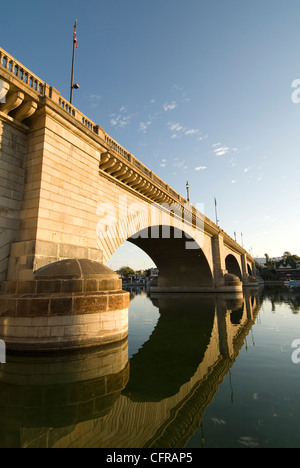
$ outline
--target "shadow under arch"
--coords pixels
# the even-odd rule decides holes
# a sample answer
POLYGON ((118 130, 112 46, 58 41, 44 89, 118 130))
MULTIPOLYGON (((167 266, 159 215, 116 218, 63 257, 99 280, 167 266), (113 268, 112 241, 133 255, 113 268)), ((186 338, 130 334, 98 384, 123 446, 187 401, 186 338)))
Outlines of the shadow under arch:
POLYGON ((242 273, 239 265, 238 262, 234 256, 235 255, 230 254, 226 257, 225 262, 227 272, 236 276, 241 280, 242 280, 242 273))
POLYGON ((154 305, 159 307, 160 316, 156 326, 149 339, 130 360, 130 380, 122 393, 134 401, 145 402, 158 402, 177 394, 182 386, 192 378, 203 359, 210 342, 213 330, 215 318, 215 299, 213 295, 183 294, 168 295, 162 294, 150 295, 154 305))
POLYGON ((156 287, 162 292, 189 292, 214 291, 214 282, 212 272, 204 252, 196 242, 193 242, 193 248, 186 248, 191 243, 191 237, 186 233, 180 229, 169 226, 160 226, 145 228, 127 240, 142 249, 153 261, 156 265, 160 273, 156 287), (155 232, 155 237, 152 233, 155 232))
POLYGON ((243 306, 239 308, 233 309, 230 315, 230 320, 233 325, 239 325, 241 322, 243 317, 244 311, 244 303, 243 306))

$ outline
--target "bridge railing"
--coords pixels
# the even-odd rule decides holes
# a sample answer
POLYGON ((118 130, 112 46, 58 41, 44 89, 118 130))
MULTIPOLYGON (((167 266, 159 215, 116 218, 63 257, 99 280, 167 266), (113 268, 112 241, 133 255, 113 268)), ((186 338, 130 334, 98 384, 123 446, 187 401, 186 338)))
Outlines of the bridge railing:
POLYGON ((45 83, 40 78, 33 74, 30 70, 25 67, 19 62, 14 59, 11 55, 6 52, 0 47, 0 66, 9 72, 21 81, 29 88, 33 91, 40 95, 44 95, 45 83))
POLYGON ((74 118, 85 127, 97 134, 101 128, 93 122, 61 96, 60 92, 46 83, 15 59, 8 53, 4 49, 0 48, 0 68, 2 67, 6 72, 21 82, 23 86, 38 96, 36 98, 46 96, 52 100, 62 109, 68 114, 74 118))
POLYGON ((109 145, 112 150, 118 154, 115 156, 121 156, 124 160, 132 165, 143 175, 150 179, 153 183, 157 185, 166 192, 176 201, 182 204, 187 203, 187 201, 164 181, 160 178, 151 170, 126 150, 110 136, 104 132, 105 140, 109 145))

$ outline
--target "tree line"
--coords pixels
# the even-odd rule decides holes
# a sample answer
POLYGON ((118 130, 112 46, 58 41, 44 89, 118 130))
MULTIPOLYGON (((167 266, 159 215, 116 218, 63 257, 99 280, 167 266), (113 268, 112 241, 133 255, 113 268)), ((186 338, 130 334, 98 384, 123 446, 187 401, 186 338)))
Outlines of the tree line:
MULTIPOLYGON (((299 256, 295 254, 291 254, 291 252, 287 251, 283 253, 282 260, 286 262, 287 263, 296 263, 300 261, 300 257, 299 256)), ((278 261, 279 260, 273 259, 275 258, 270 258, 268 254, 267 253, 265 254, 266 260, 266 264, 267 268, 269 268, 273 269, 278 261)))
MULTIPOLYGON (((266 259, 266 263, 265 268, 260 266, 258 267, 261 278, 267 281, 277 280, 275 267, 279 260, 274 258, 270 258, 270 256, 266 253, 265 255, 266 259)), ((300 257, 299 256, 288 251, 285 251, 281 259, 282 260, 287 262, 285 263, 296 263, 300 261, 300 257)))
POLYGON ((129 278, 136 275, 142 275, 142 274, 147 277, 150 277, 151 273, 151 268, 143 270, 139 270, 135 271, 130 267, 128 266, 124 266, 119 269, 115 272, 117 273, 124 278, 129 278))

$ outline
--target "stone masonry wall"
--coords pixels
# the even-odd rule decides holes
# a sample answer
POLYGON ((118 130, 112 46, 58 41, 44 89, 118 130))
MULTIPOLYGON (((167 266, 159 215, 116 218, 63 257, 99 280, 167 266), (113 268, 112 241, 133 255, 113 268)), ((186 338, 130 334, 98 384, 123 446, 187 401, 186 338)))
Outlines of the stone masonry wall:
POLYGON ((25 172, 24 167, 24 158, 26 150, 26 136, 20 125, 20 130, 14 126, 4 121, 0 121, 0 216, 0 282, 6 279, 11 244, 16 241, 19 229, 21 204, 25 172))

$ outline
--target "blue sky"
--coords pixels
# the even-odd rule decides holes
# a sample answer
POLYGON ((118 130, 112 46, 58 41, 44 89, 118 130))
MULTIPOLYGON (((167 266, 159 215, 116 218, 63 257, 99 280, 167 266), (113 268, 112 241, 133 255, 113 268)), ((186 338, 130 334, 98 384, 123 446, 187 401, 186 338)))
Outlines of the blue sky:
MULTIPOLYGON (((243 232, 244 246, 256 256, 280 256, 286 250, 300 255, 299 230, 300 192, 299 188, 300 122, 300 105, 292 102, 293 81, 300 78, 300 4, 298 0, 281 1, 275 0, 109 0, 70 0, 48 2, 32 0, 28 2, 5 3, 1 7, 0 45, 68 99, 69 93, 74 18, 78 19, 75 79, 81 86, 74 94, 74 105, 185 197, 185 184, 189 180, 191 202, 204 204, 206 215, 215 221, 214 196, 218 202, 218 213, 221 227, 240 242, 243 232)), ((113 268, 133 259, 133 251, 125 247, 108 263, 113 268)), ((147 259, 135 252, 134 267, 151 265, 147 259)))

